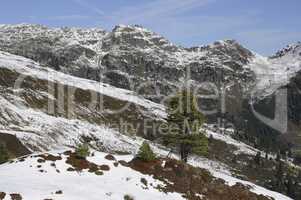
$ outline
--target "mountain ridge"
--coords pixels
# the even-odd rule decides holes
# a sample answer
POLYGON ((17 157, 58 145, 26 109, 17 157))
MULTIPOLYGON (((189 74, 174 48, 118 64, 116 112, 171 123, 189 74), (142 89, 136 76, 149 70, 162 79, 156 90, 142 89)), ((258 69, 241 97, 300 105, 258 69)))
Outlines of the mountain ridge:
MULTIPOLYGON (((254 116, 250 106, 258 106, 263 113, 273 116, 274 106, 273 98, 277 91, 289 87, 289 127, 288 132, 296 134, 301 127, 299 123, 301 106, 297 103, 301 98, 298 93, 301 65, 298 49, 294 54, 290 48, 279 56, 274 58, 263 57, 247 49, 234 40, 219 41, 200 47, 185 48, 171 43, 161 36, 140 26, 116 26, 111 33, 98 29, 80 29, 66 28, 52 29, 41 25, 0 26, 0 101, 2 106, 0 110, 0 133, 13 135, 32 152, 55 150, 73 147, 79 142, 89 141, 94 149, 102 152, 135 154, 143 141, 148 140, 157 154, 164 157, 169 155, 169 149, 159 144, 153 127, 165 120, 167 114, 164 105, 164 99, 188 84, 193 89, 199 89, 202 109, 215 112, 207 115, 206 136, 210 142, 209 149, 212 157, 191 156, 190 164, 209 170, 215 177, 221 178, 231 185, 238 183, 254 187, 247 189, 269 196, 270 192, 255 185, 258 184, 274 190, 271 181, 264 178, 273 176, 271 170, 277 167, 275 152, 284 151, 287 155, 289 142, 298 142, 295 138, 289 141, 283 140, 290 137, 268 126, 254 116), (268 158, 263 161, 263 177, 257 171, 257 167, 254 163, 254 158, 259 152, 262 159, 265 151, 268 158), (113 125, 120 123, 120 118, 134 126, 133 130, 122 130, 113 125), (149 120, 153 126, 145 134, 144 127, 135 126, 149 120), (58 91, 67 91, 71 88, 71 94, 63 97, 64 103, 60 105, 60 98, 58 91), (17 79, 24 77, 21 88, 15 88, 17 79), (130 105, 121 113, 114 113, 126 104, 130 105), (48 112, 49 101, 54 108, 53 112, 48 112), (91 101, 96 97, 97 103, 91 107, 91 101)), ((281 158, 286 168, 299 167, 293 164, 291 158, 281 158)), ((271 192, 276 200, 281 199, 281 194, 271 192)), ((177 159, 176 154, 171 155, 177 159)))

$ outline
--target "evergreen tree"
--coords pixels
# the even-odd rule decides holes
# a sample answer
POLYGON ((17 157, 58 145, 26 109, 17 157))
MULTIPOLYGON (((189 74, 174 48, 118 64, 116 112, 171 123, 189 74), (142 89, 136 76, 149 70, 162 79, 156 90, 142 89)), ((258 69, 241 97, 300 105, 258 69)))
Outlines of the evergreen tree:
POLYGON ((280 162, 281 158, 281 156, 279 152, 278 152, 276 157, 276 161, 279 162, 280 162))
POLYGON ((256 156, 255 156, 254 160, 257 165, 260 165, 261 161, 261 152, 257 152, 256 156))
POLYGON ((292 150, 290 148, 288 151, 288 157, 291 158, 293 157, 292 150))
POLYGON ((276 170, 276 190, 280 192, 282 191, 283 187, 283 173, 284 175, 283 163, 280 161, 276 170))
POLYGON ((237 164, 237 155, 234 155, 232 159, 232 163, 237 164))
POLYGON ((210 134, 210 136, 208 140, 209 143, 212 143, 214 139, 212 134, 210 134))
POLYGON ((76 146, 75 152, 76 156, 80 159, 86 159, 86 156, 87 158, 90 154, 90 150, 88 144, 80 144, 76 146))
POLYGON ((293 143, 289 142, 288 145, 288 157, 290 158, 294 157, 293 156, 292 148, 294 147, 293 143))
POLYGON ((7 146, 1 143, 0 144, 0 164, 1 164, 8 161, 9 157, 8 151, 6 147, 7 146))
POLYGON ((286 180, 287 178, 286 184, 285 184, 287 189, 286 190, 287 195, 290 197, 294 198, 295 196, 295 185, 293 183, 292 177, 291 175, 287 175, 287 176, 286 180))
POLYGON ((183 90, 173 97, 172 97, 168 103, 168 119, 167 119, 169 127, 174 127, 164 138, 165 144, 179 147, 180 151, 181 160, 187 163, 188 156, 191 152, 199 155, 206 155, 208 148, 208 141, 204 134, 200 133, 200 128, 205 121, 204 115, 198 111, 197 102, 195 97, 187 90, 183 90))
POLYGON ((137 158, 143 161, 148 162, 152 161, 156 159, 156 156, 147 142, 143 142, 143 144, 142 144, 136 157, 137 158))

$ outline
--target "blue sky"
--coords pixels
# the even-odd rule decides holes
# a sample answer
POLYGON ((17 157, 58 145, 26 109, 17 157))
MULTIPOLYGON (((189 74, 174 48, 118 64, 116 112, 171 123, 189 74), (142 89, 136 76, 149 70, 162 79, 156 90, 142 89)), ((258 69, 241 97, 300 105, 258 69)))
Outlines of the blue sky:
POLYGON ((207 44, 219 39, 236 39, 247 47, 255 51, 264 55, 271 55, 277 50, 289 44, 297 41, 301 41, 301 0, 190 0, 77 0, 53 0, 49 1, 33 0, 10 0, 1 2, 0 13, 0 24, 29 23, 42 24, 53 27, 64 26, 91 27, 100 27, 110 31, 117 24, 139 24, 160 34, 166 37, 174 43, 187 47, 207 44))

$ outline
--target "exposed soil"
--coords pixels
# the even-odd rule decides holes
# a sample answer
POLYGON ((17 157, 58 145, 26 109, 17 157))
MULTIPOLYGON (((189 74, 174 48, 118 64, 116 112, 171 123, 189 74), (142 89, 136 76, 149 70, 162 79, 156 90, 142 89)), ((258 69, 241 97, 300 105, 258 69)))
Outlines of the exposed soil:
POLYGON ((0 200, 3 200, 5 198, 6 194, 7 193, 1 192, 0 193, 0 200))
POLYGON ((60 191, 56 191, 55 194, 63 194, 62 190, 58 190, 60 191))
POLYGON ((109 154, 110 155, 106 155, 105 158, 106 159, 111 161, 115 161, 116 159, 113 155, 109 154))
POLYGON ((40 163, 44 163, 47 162, 43 159, 38 159, 37 162, 40 163))
POLYGON ((8 149, 9 154, 13 157, 19 157, 30 154, 31 153, 16 137, 16 136, 8 134, 2 133, 0 133, 0 141, 5 144, 7 149, 8 149))
POLYGON ((67 158, 66 163, 71 165, 76 171, 81 171, 87 169, 92 172, 93 170, 93 172, 97 171, 98 167, 96 164, 92 163, 87 160, 82 158, 78 158, 75 153, 71 153, 65 152, 68 154, 69 154, 67 158))
POLYGON ((19 194, 10 194, 11 198, 11 200, 22 200, 23 199, 21 195, 19 194))
MULTIPOLYGON (((166 186, 162 186, 157 189, 167 192, 176 192, 182 194, 186 198, 190 200, 199 200, 203 199, 214 200, 271 200, 263 195, 258 195, 254 193, 250 192, 248 187, 241 184, 237 184, 231 187, 225 184, 224 180, 216 179, 206 170, 193 167, 182 162, 170 159, 164 160, 165 164, 163 166, 163 160, 159 160, 151 162, 145 162, 135 159, 129 163, 131 168, 140 172, 144 174, 153 175, 153 177, 160 180, 164 182, 166 186)), ((144 180, 144 185, 147 184, 144 180)))
POLYGON ((94 173, 97 175, 103 175, 103 172, 101 171, 109 171, 110 169, 110 167, 106 165, 98 165, 87 160, 86 159, 78 158, 75 153, 69 151, 64 153, 66 155, 68 155, 66 162, 66 163, 71 165, 73 167, 70 167, 66 170, 69 171, 80 171, 85 170, 87 169, 89 173, 94 173))
POLYGON ((111 168, 107 165, 101 165, 99 168, 104 171, 109 171, 110 169, 111 168))
POLYGON ((129 163, 123 160, 121 160, 117 162, 123 166, 128 167, 131 165, 129 163))
POLYGON ((148 183, 146 179, 145 178, 141 178, 141 180, 140 180, 142 184, 144 184, 147 188, 148 184, 148 183))
POLYGON ((46 161, 50 161, 54 162, 60 160, 62 160, 62 157, 60 156, 55 156, 51 154, 41 154, 43 155, 39 155, 35 156, 38 157, 42 158, 37 160, 39 161, 37 162, 42 163, 46 161))
POLYGON ((74 168, 70 167, 66 169, 68 170, 66 171, 73 172, 71 171, 76 171, 74 168))

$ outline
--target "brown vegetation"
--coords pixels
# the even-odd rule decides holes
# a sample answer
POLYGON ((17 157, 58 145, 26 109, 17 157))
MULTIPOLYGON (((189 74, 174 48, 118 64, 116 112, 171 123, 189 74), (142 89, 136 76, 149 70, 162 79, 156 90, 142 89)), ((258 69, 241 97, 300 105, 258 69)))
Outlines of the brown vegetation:
POLYGON ((1 192, 0 193, 0 200, 3 200, 5 198, 6 194, 7 193, 1 192))
POLYGON ((145 162, 135 159, 129 163, 131 168, 145 174, 151 175, 155 178, 160 180, 165 183, 166 186, 161 186, 157 189, 167 192, 176 192, 182 194, 186 198, 190 200, 201 200, 204 195, 205 199, 216 200, 269 200, 269 198, 250 192, 248 187, 241 184, 237 184, 231 187, 231 186, 226 185, 224 181, 220 179, 216 179, 206 170, 193 167, 182 162, 170 159, 153 161, 154 162, 145 162), (166 163, 163 166, 163 161, 166 163))

